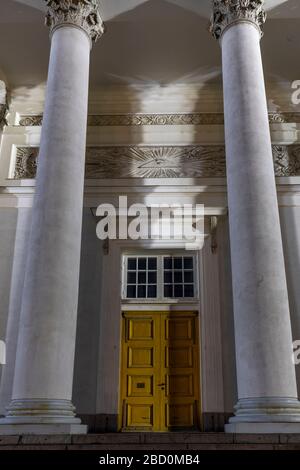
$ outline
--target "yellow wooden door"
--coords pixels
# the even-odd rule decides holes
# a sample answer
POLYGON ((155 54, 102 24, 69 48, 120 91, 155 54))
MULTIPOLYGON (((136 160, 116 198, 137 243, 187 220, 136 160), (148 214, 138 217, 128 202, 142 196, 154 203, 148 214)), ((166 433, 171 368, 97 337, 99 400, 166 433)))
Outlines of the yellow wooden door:
POLYGON ((198 318, 196 313, 190 312, 125 312, 123 317, 122 355, 121 372, 121 402, 120 425, 121 430, 161 431, 198 428, 200 411, 199 396, 199 375, 198 318))

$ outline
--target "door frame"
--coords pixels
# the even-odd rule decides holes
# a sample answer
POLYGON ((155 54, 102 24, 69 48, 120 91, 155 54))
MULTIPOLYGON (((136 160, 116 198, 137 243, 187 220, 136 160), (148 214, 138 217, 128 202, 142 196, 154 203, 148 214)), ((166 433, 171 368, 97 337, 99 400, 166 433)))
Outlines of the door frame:
POLYGON ((175 251, 185 252, 184 243, 168 243, 163 246, 154 241, 142 240, 133 241, 129 240, 118 240, 110 241, 103 257, 102 295, 100 311, 100 333, 99 340, 97 386, 96 411, 103 420, 115 423, 111 428, 117 431, 118 423, 120 396, 121 340, 121 313, 125 310, 165 310, 198 311, 200 324, 200 362, 201 406, 201 413, 220 412, 224 413, 224 395, 221 330, 221 304, 219 286, 219 260, 218 253, 212 254, 209 237, 207 237, 204 247, 198 254, 199 301, 190 302, 175 302, 149 304, 145 303, 134 303, 122 300, 121 296, 122 282, 122 254, 136 254, 142 251, 175 251))

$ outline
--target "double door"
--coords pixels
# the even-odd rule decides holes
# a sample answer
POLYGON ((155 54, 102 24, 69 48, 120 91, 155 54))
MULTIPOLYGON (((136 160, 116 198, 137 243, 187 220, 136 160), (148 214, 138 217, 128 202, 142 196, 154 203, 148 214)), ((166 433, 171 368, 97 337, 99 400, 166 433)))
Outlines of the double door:
POLYGON ((120 426, 122 430, 147 431, 160 431, 197 429, 199 425, 200 408, 199 371, 198 317, 196 312, 124 312, 123 316, 122 341, 121 380, 121 395, 120 426))

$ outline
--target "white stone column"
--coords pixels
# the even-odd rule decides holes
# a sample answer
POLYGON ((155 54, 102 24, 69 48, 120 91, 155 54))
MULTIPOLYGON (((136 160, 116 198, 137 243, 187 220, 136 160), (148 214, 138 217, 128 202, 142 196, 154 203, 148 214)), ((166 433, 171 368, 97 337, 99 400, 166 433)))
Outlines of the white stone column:
POLYGON ((300 404, 297 397, 295 370, 292 360, 292 337, 287 287, 273 162, 264 79, 260 48, 261 28, 266 19, 262 0, 213 0, 214 9, 211 28, 214 37, 220 40, 222 52, 227 174, 233 287, 238 397, 234 416, 225 430, 229 432, 300 432, 300 404))
POLYGON ((90 47, 92 40, 96 40, 103 32, 103 25, 98 10, 98 2, 94 0, 47 0, 47 23, 51 29, 51 49, 46 97, 36 181, 36 191, 33 205, 31 230, 22 301, 12 400, 8 408, 6 417, 1 421, 0 433, 74 433, 86 432, 86 426, 81 425, 71 401, 73 376, 80 258, 86 136, 90 47))

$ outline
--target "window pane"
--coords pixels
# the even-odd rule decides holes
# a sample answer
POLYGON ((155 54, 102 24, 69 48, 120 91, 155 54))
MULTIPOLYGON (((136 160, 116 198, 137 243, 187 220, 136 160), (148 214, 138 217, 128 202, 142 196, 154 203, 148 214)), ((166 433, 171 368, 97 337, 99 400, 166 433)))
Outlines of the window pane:
POLYGON ((193 271, 185 271, 184 274, 184 282, 187 283, 193 283, 193 271))
POLYGON ((157 294, 157 289, 155 285, 150 285, 152 286, 148 286, 147 291, 147 297, 150 298, 156 298, 157 294))
POLYGON ((175 271, 174 274, 174 283, 181 283, 182 281, 182 271, 175 271))
POLYGON ((179 284, 180 285, 176 285, 175 283, 174 290, 174 297, 178 297, 179 298, 183 297, 183 286, 179 284))
POLYGON ((157 282, 157 273, 155 272, 148 272, 148 284, 156 284, 157 282))
POLYGON ((194 297, 194 286, 192 285, 185 285, 184 288, 184 297, 188 298, 190 297, 194 297))
POLYGON ((184 269, 193 269, 193 258, 191 257, 185 257, 184 260, 184 269))
POLYGON ((148 258, 148 269, 151 270, 156 270, 157 268, 157 258, 148 258))
POLYGON ((165 257, 164 260, 164 269, 172 269, 172 258, 170 257, 165 257))
POLYGON ((136 270, 136 260, 137 262, 136 258, 128 258, 128 270, 136 270))
POLYGON ((146 263, 147 259, 145 258, 139 258, 138 261, 138 269, 141 270, 146 270, 146 263))
POLYGON ((136 286, 127 286, 127 298, 136 298, 136 286))
POLYGON ((127 277, 127 283, 130 284, 135 284, 136 282, 136 273, 134 272, 128 272, 127 277))
POLYGON ((164 274, 164 283, 171 283, 173 282, 172 277, 172 271, 165 271, 164 274))
POLYGON ((142 286, 138 286, 138 298, 146 298, 146 286, 144 285, 142 286))
POLYGON ((164 297, 173 297, 173 292, 172 285, 165 285, 164 288, 164 297))
POLYGON ((175 257, 174 260, 174 269, 182 269, 182 260, 181 256, 179 259, 179 257, 175 257))
POLYGON ((146 272, 138 272, 138 283, 141 284, 145 284, 146 282, 146 272))

